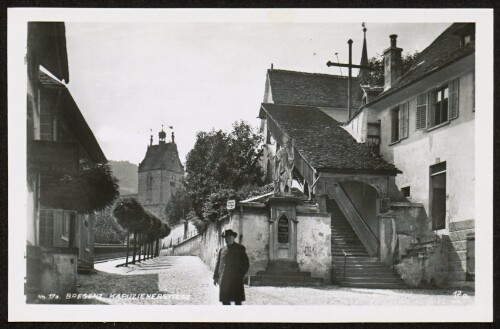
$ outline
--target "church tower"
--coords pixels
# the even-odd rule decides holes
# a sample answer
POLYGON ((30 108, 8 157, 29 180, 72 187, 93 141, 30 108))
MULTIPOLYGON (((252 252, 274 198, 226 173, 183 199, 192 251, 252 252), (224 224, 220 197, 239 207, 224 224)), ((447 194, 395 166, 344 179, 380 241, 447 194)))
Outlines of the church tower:
POLYGON ((165 209, 171 197, 178 189, 182 188, 181 184, 181 180, 184 174, 184 169, 179 158, 177 147, 174 138, 174 134, 172 131, 171 142, 166 142, 166 133, 162 129, 159 133, 159 141, 158 145, 153 145, 153 138, 152 134, 145 157, 138 167, 138 198, 143 207, 158 217, 164 219, 166 218, 165 209))
MULTIPOLYGON (((360 65, 367 65, 369 64, 368 59, 367 49, 366 34, 367 29, 365 25, 365 23, 362 24, 363 28, 364 37, 363 41, 362 56, 360 61, 360 65)), ((369 72, 367 68, 362 68, 359 70, 358 77, 360 79, 367 76, 369 72)))

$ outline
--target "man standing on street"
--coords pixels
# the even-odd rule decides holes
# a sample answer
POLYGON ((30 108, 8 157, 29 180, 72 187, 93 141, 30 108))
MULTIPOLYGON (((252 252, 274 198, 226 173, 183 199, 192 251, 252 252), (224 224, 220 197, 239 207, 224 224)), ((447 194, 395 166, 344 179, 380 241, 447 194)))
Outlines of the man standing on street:
POLYGON ((237 235, 238 234, 230 229, 224 232, 221 236, 224 237, 226 244, 219 252, 218 258, 214 274, 214 285, 219 285, 219 299, 223 305, 230 305, 230 301, 234 301, 236 305, 241 305, 241 302, 245 300, 243 280, 246 273, 249 267, 249 262, 245 247, 239 244, 234 241, 237 235))

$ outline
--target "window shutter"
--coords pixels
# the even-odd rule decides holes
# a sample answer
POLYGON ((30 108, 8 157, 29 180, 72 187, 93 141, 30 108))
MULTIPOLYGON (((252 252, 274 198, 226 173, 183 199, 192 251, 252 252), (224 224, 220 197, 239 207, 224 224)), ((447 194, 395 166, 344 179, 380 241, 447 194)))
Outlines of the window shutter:
POLYGON ((400 104, 398 113, 399 115, 399 132, 398 137, 399 140, 403 138, 404 138, 404 104, 400 104))
POLYGON ((428 94, 424 93, 417 96, 417 100, 416 119, 416 130, 426 129, 427 125, 427 95, 428 94))
POLYGON ((451 81, 450 82, 448 86, 449 90, 448 111, 448 118, 449 120, 454 119, 458 117, 459 105, 458 97, 459 89, 459 78, 458 78, 451 81))
POLYGON ((405 102, 403 105, 403 133, 402 138, 406 138, 408 137, 409 129, 409 102, 405 102))

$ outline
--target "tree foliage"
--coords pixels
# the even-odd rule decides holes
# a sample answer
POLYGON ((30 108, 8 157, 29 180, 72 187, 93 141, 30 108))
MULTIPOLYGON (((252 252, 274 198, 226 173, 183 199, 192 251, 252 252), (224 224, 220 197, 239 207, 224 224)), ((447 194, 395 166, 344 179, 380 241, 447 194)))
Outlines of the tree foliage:
POLYGON ((202 217, 207 219, 214 220, 227 214, 228 213, 227 206, 227 200, 241 201, 255 196, 259 196, 273 191, 273 184, 269 184, 261 187, 256 187, 252 185, 247 185, 238 190, 230 189, 221 189, 209 195, 203 204, 202 209, 202 217))
POLYGON ((143 220, 145 212, 142 206, 136 199, 132 198, 126 198, 119 201, 116 205, 113 210, 113 215, 117 220, 118 224, 120 224, 123 228, 129 232, 134 233, 138 232, 143 224, 143 220))
POLYGON ((145 234, 149 241, 165 237, 170 233, 170 229, 167 224, 160 219, 143 208, 141 204, 135 198, 126 198, 120 200, 115 206, 113 210, 113 215, 116 219, 118 224, 130 233, 136 233, 145 234))
POLYGON ((263 171, 259 164, 263 151, 259 148, 262 138, 253 128, 243 121, 233 123, 233 130, 228 133, 221 130, 213 130, 209 132, 198 132, 194 148, 187 154, 185 184, 188 194, 192 201, 194 210, 198 216, 203 216, 203 206, 207 198, 212 194, 225 189, 230 189, 236 191, 247 185, 263 185, 263 171))
POLYGON ((186 190, 182 188, 177 190, 172 196, 167 205, 165 210, 169 225, 173 226, 180 222, 180 220, 185 219, 186 215, 191 211, 192 207, 192 203, 190 198, 186 190))
POLYGON ((96 243, 113 244, 121 244, 125 242, 127 235, 126 230, 119 225, 116 220, 111 214, 111 208, 109 207, 104 210, 96 213, 95 222, 95 230, 94 239, 96 243))
MULTIPOLYGON (((370 59, 369 60, 370 69, 367 75, 361 80, 361 85, 369 85, 384 86, 384 56, 380 54, 370 59)), ((415 51, 414 53, 407 53, 402 56, 402 69, 401 74, 406 73, 414 63, 420 52, 415 51)))
POLYGON ((99 164, 95 166, 81 171, 77 175, 45 176, 41 185, 41 203, 45 206, 56 208, 71 210, 75 210, 82 213, 90 213, 103 210, 112 205, 119 195, 118 185, 118 181, 107 164, 99 164))

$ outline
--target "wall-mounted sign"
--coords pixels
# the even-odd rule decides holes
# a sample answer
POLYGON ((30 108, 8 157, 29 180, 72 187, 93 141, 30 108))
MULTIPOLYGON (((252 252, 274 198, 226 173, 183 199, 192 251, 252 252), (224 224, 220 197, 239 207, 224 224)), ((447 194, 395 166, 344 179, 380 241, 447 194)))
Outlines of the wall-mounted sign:
POLYGON ((235 209, 236 201, 237 200, 228 200, 227 203, 227 209, 229 210, 233 210, 235 209))
POLYGON ((279 218, 278 223, 278 243, 289 243, 289 222, 287 217, 283 215, 279 218))

